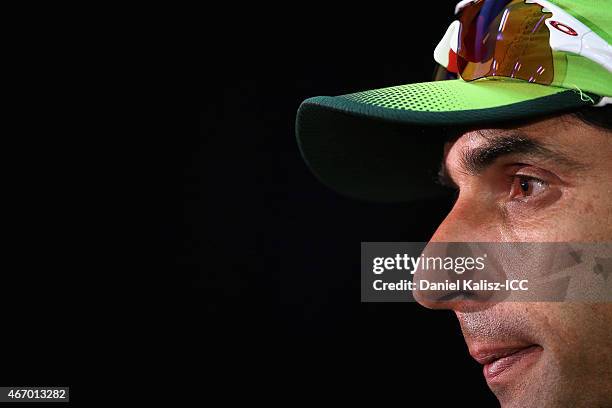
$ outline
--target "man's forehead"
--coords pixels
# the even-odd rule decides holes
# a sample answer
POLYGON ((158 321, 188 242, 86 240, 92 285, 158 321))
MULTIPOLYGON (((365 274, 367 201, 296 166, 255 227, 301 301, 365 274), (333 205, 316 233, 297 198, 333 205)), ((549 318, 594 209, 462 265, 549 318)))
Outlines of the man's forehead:
POLYGON ((561 147, 566 146, 574 146, 584 144, 586 139, 593 138, 603 142, 609 144, 611 138, 609 132, 602 128, 599 128, 588 124, 572 114, 565 114, 563 115, 555 116, 524 123, 518 123, 514 125, 496 126, 494 125, 488 128, 484 128, 464 131, 454 140, 459 140, 466 136, 474 141, 482 141, 488 137, 498 135, 518 133, 538 141, 543 144, 557 145, 561 147))
POLYGON ((589 130, 574 121, 561 118, 549 119, 525 125, 510 127, 495 127, 475 129, 468 130, 460 135, 453 143, 460 141, 464 148, 476 148, 494 139, 504 137, 519 137, 532 140, 544 145, 558 146, 561 148, 566 145, 572 145, 580 141, 575 137, 581 133, 589 130))
POLYGON ((582 126, 576 121, 564 120, 547 120, 524 126, 477 129, 465 132, 456 139, 445 145, 444 157, 439 174, 441 183, 454 186, 449 170, 475 175, 479 174, 500 158, 511 156, 519 160, 529 160, 543 164, 547 163, 561 169, 570 170, 575 173, 586 168, 590 160, 587 152, 579 147, 594 137, 586 134, 589 130, 586 125, 582 126))
MULTIPOLYGON (((467 130, 446 144, 444 150, 444 157, 446 158, 451 149, 459 148, 462 152, 482 148, 501 142, 509 145, 516 141, 533 142, 531 145, 547 149, 565 158, 574 158, 579 161, 584 152, 584 147, 592 141, 594 134, 601 133, 570 115, 564 115, 558 117, 542 120, 528 124, 512 127, 495 127, 467 130)), ((496 147, 500 147, 498 143, 496 147)))

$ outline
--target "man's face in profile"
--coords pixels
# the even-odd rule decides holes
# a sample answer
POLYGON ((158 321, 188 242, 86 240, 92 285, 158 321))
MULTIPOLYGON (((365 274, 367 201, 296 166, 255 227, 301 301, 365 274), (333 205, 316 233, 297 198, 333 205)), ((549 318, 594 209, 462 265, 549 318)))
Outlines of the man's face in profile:
MULTIPOLYGON (((459 190, 456 203, 433 237, 432 242, 593 242, 612 241, 612 133, 593 127, 570 115, 566 115, 515 128, 489 129, 467 132, 446 146, 442 177, 459 190)), ((485 310, 474 309, 461 296, 445 298, 443 303, 417 294, 414 295, 425 307, 452 309, 458 318, 471 355, 484 366, 483 370, 488 384, 504 407, 612 406, 612 303, 499 303, 485 310)))

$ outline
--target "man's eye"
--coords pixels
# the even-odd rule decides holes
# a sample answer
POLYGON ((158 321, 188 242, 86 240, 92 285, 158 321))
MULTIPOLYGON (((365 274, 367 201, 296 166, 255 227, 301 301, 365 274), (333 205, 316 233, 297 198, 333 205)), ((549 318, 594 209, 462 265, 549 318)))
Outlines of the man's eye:
POLYGON ((538 195, 545 191, 548 187, 547 183, 539 179, 531 177, 523 176, 516 176, 513 180, 511 191, 510 195, 512 199, 522 199, 538 195))

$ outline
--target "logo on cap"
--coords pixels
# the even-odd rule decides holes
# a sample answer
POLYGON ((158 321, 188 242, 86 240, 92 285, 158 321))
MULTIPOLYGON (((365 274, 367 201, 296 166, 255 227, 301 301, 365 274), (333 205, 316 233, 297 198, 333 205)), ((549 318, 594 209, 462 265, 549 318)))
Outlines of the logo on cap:
POLYGON ((579 35, 578 34, 575 30, 568 26, 564 24, 557 21, 550 21, 550 23, 553 27, 562 32, 569 35, 575 36, 579 35))

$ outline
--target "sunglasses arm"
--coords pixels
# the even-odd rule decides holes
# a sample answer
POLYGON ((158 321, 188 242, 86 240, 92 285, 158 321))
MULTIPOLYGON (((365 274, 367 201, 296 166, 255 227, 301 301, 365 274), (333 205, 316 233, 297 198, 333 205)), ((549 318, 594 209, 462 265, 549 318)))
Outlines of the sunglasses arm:
POLYGON ((457 50, 460 25, 460 21, 456 20, 451 23, 442 39, 436 47, 434 51, 434 58, 439 64, 452 72, 457 72, 456 68, 452 69, 456 64, 456 54, 457 50))
POLYGON ((612 47, 593 31, 583 36, 582 43, 582 47, 579 54, 589 59, 594 61, 603 66, 610 72, 612 72, 612 47))

